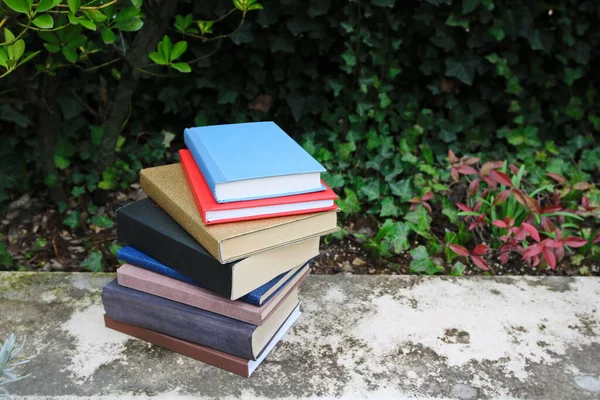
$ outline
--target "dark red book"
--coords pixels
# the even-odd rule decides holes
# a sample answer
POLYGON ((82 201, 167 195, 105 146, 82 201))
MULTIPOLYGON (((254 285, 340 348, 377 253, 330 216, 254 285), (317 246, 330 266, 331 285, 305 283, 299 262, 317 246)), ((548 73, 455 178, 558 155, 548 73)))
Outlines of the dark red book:
POLYGON ((317 192, 272 198, 224 203, 217 202, 189 150, 179 150, 182 167, 203 220, 206 225, 248 220, 252 220, 291 215, 313 213, 338 209, 335 203, 337 196, 323 181, 326 190, 317 192))
POLYGON ((172 351, 244 377, 249 377, 273 349, 301 314, 298 305, 280 328, 257 360, 249 360, 214 349, 147 329, 118 321, 112 319, 105 314, 104 319, 106 327, 172 351))

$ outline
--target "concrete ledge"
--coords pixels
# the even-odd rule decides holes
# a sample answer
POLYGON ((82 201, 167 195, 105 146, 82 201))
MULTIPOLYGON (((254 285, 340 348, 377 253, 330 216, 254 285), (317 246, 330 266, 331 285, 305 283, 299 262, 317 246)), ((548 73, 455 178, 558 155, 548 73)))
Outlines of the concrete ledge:
POLYGON ((305 399, 309 398, 480 399, 600 399, 600 278, 468 278, 396 276, 311 276, 301 288, 304 315, 251 379, 247 380, 103 328, 100 289, 114 276, 105 274, 29 273, 0 273, 0 339, 12 332, 29 337, 23 354, 33 360, 18 371, 33 374, 29 379, 7 386, 16 398, 200 398, 204 399, 233 398, 305 399))

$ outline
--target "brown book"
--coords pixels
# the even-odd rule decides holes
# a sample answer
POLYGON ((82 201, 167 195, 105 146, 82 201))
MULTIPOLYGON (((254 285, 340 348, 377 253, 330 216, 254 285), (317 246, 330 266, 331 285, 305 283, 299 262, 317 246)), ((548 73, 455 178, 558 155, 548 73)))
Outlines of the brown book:
POLYGON ((272 350, 301 314, 298 305, 279 329, 264 350, 259 358, 254 361, 245 359, 210 348, 173 337, 143 328, 113 320, 105 314, 104 316, 105 326, 112 329, 194 359, 244 377, 249 377, 272 350))
POLYGON ((188 305, 255 325, 261 325, 277 308, 299 285, 309 274, 310 267, 306 265, 279 292, 261 306, 257 306, 239 301, 234 301, 216 294, 212 291, 141 268, 125 264, 117 270, 117 278, 119 285, 127 287, 188 305))
POLYGON ((140 174, 140 180, 142 188, 152 199, 174 219, 211 254, 222 263, 228 262, 247 257, 254 254, 311 238, 325 235, 337 230, 337 215, 335 211, 289 216, 258 220, 206 226, 198 210, 192 193, 187 183, 184 172, 180 164, 172 164, 164 166, 143 169, 140 174))

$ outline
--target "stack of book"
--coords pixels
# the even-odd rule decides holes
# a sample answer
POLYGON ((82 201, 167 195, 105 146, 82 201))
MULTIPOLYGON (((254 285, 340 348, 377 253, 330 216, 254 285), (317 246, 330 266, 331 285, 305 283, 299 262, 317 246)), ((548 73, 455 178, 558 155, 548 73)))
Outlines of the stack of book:
POLYGON ((140 172, 141 187, 149 197, 120 208, 117 212, 118 241, 124 245, 116 256, 126 263, 117 270, 117 279, 105 286, 102 296, 107 327, 246 377, 251 374, 301 314, 298 287, 309 273, 309 261, 318 254, 320 237, 337 230, 336 196, 319 175, 326 170, 273 122, 256 122, 185 129, 184 136, 187 149, 180 151, 180 163, 145 169, 140 172))

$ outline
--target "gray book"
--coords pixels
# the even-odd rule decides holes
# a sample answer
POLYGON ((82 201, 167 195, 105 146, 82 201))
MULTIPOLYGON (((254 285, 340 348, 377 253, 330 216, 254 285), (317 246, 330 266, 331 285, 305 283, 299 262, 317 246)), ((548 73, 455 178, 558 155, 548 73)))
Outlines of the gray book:
POLYGON ((114 280, 104 287, 102 297, 106 314, 113 320, 140 327, 205 346, 249 360, 256 360, 285 321, 295 309, 298 303, 298 292, 296 288, 265 321, 259 326, 200 309, 160 297, 121 286, 114 280))

